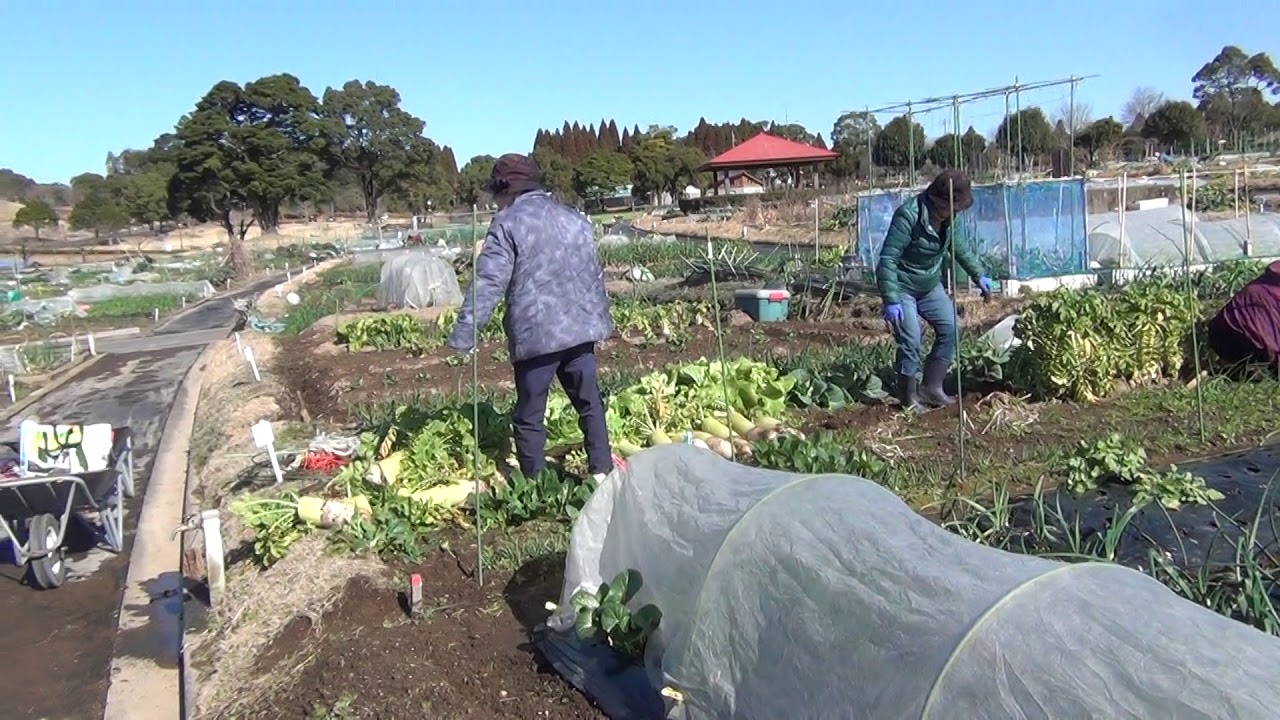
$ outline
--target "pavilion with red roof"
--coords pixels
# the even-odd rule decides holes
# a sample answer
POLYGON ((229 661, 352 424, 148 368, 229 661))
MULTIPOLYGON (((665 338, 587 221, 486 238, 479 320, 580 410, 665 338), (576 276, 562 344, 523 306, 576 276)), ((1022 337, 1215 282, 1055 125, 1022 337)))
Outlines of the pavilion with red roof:
MULTIPOLYGON (((839 153, 761 132, 699 166, 698 171, 711 171, 713 175, 713 190, 717 195, 723 178, 728 179, 730 171, 766 168, 788 168, 792 171, 793 187, 800 187, 800 166, 813 166, 839 158, 839 153)), ((816 188, 817 178, 816 171, 813 176, 816 188)))

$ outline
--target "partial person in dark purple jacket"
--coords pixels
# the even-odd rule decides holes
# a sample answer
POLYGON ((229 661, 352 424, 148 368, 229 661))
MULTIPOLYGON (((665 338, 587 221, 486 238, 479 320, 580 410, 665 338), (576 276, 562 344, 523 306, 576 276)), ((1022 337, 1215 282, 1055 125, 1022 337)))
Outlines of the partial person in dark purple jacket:
POLYGON ((590 472, 598 477, 613 470, 612 454, 605 421, 605 410, 598 384, 595 344, 609 338, 613 329, 602 269, 597 255, 592 223, 577 211, 556 201, 542 186, 540 171, 530 157, 508 153, 497 160, 486 188, 498 206, 475 264, 473 287, 468 289, 448 346, 463 352, 474 351, 474 328, 486 324, 500 301, 506 299, 504 326, 514 370, 517 399, 512 418, 515 449, 521 472, 528 478, 545 468, 546 404, 553 380, 559 380, 579 416, 590 472))
POLYGON ((1280 261, 1275 261, 1268 266, 1260 276, 1243 287, 1208 323, 1207 333, 1210 346, 1223 360, 1232 365, 1265 364, 1280 368, 1280 261))

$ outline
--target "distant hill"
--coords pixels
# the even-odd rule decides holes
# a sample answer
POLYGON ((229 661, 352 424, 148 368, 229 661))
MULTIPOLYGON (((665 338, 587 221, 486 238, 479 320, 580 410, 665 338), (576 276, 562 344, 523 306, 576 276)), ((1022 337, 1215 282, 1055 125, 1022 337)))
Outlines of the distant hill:
MULTIPOLYGON (((61 183, 47 184, 38 183, 28 177, 7 168, 0 168, 0 201, 19 202, 30 199, 41 199, 56 207, 64 207, 71 204, 72 195, 70 186, 61 183)), ((0 208, 7 212, 9 208, 0 208)))

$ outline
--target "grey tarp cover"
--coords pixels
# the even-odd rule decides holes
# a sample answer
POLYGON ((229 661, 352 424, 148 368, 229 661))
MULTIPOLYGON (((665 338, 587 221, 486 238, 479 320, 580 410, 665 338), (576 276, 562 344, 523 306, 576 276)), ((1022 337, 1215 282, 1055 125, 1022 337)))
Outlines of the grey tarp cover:
POLYGON ((1067 564, 985 548, 939 528, 876 483, 850 476, 810 476, 758 469, 729 462, 691 445, 669 445, 643 451, 602 482, 574 524, 560 608, 547 624, 554 630, 572 632, 570 597, 579 587, 594 588, 623 569, 639 570, 644 582, 635 604, 656 603, 663 612, 662 624, 650 644, 645 662, 654 685, 677 688, 685 699, 670 711, 670 718, 831 719, 836 718, 994 720, 1002 718, 1273 719, 1280 713, 1280 640, 1180 598, 1141 572, 1109 564, 1067 564))
POLYGON ((202 299, 212 296, 216 291, 212 284, 206 280, 200 281, 175 281, 151 283, 139 283, 128 285, 105 284, 69 290, 67 294, 74 302, 84 304, 94 304, 108 300, 125 297, 136 297, 148 295, 184 295, 189 297, 202 299))
POLYGON ((1123 267, 1131 268, 1180 266, 1185 263, 1195 266, 1245 258, 1246 248, 1252 244, 1252 256, 1258 258, 1280 257, 1280 215, 1273 213, 1253 213, 1250 218, 1205 219, 1177 205, 1149 210, 1124 212, 1123 232, 1119 212, 1092 214, 1087 217, 1089 255, 1091 261, 1105 267, 1120 265, 1120 249, 1122 241, 1129 247, 1123 267))
POLYGON ((379 308, 397 307, 406 308, 419 308, 462 304, 462 294, 455 271, 449 262, 430 250, 404 250, 387 258, 382 265, 377 299, 379 308))

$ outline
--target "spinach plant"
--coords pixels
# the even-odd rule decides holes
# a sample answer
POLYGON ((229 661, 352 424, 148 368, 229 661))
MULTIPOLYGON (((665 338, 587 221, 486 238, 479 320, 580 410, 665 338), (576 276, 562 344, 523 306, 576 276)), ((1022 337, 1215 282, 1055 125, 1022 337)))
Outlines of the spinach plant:
POLYGON ((595 592, 583 589, 574 594, 570 601, 576 617, 575 629, 580 639, 603 641, 623 658, 635 662, 642 660, 649 637, 658 627, 662 618, 662 612, 654 604, 647 604, 633 612, 627 607, 642 586, 642 577, 638 571, 629 569, 621 572, 610 582, 601 584, 595 592))

